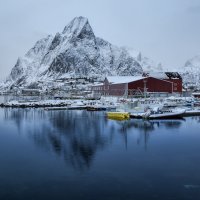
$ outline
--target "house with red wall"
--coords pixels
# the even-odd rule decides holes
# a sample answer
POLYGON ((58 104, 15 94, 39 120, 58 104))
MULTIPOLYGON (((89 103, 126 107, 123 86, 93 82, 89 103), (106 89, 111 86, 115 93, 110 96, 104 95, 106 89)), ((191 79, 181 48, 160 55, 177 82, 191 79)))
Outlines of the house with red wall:
POLYGON ((140 94, 159 93, 171 94, 172 93, 177 93, 181 94, 182 92, 182 78, 177 76, 176 77, 168 76, 165 73, 165 76, 161 77, 155 77, 148 75, 144 74, 140 76, 110 76, 106 77, 103 83, 92 87, 92 90, 96 93, 103 95, 119 96, 128 95, 140 94))

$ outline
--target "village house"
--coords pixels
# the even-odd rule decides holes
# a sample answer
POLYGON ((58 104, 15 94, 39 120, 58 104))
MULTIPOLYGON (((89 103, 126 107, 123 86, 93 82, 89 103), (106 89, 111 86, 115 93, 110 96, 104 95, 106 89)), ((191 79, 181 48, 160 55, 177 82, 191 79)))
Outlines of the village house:
POLYGON ((163 72, 162 77, 158 75, 154 77, 153 75, 145 74, 138 76, 110 76, 106 77, 103 83, 104 84, 99 84, 92 87, 93 92, 99 94, 103 95, 120 96, 128 96, 126 95, 135 96, 143 96, 147 94, 149 95, 166 96, 169 94, 175 93, 179 95, 181 95, 182 91, 182 80, 181 76, 177 73, 172 74, 168 72, 169 73, 164 73, 163 72))

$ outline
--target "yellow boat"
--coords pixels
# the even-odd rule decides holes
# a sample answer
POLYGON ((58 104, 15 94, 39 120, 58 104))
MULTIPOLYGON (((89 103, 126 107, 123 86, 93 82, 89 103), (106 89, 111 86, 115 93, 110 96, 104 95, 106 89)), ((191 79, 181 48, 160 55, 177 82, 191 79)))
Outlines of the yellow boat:
POLYGON ((130 118, 130 114, 127 112, 107 112, 107 114, 108 118, 115 119, 123 119, 121 120, 125 119, 129 119, 130 118))

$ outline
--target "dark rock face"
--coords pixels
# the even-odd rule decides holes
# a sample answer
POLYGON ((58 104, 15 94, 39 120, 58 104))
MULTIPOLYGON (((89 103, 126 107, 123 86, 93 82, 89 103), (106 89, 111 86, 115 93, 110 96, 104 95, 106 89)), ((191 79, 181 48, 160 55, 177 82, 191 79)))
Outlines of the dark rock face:
POLYGON ((22 65, 21 60, 22 59, 18 58, 17 62, 12 70, 10 75, 12 79, 15 79, 15 77, 20 77, 23 73, 23 68, 20 66, 22 65))
POLYGON ((52 42, 50 47, 49 48, 50 51, 54 50, 61 42, 62 38, 60 34, 61 33, 57 33, 54 38, 52 42))

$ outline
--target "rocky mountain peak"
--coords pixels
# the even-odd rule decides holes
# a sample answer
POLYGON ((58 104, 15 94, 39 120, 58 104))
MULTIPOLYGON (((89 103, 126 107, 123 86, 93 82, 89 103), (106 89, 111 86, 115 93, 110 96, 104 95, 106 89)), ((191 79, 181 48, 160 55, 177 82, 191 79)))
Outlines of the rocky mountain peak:
POLYGON ((53 36, 52 35, 48 35, 47 37, 41 39, 35 43, 34 47, 29 50, 26 54, 25 56, 29 58, 36 58, 44 56, 45 49, 47 48, 47 44, 51 43, 53 38, 53 36))
POLYGON ((91 27, 87 18, 83 17, 76 17, 67 25, 61 33, 58 33, 54 36, 48 36, 45 38, 40 40, 19 60, 13 68, 10 75, 5 83, 3 87, 9 88, 12 86, 28 86, 34 84, 46 83, 50 81, 71 76, 76 77, 84 76, 93 77, 99 77, 103 78, 107 75, 135 75, 142 74, 142 68, 145 66, 152 66, 155 64, 141 54, 138 56, 133 56, 130 51, 124 48, 118 47, 100 38, 96 37, 91 27))
POLYGON ((91 38, 91 36, 94 37, 94 34, 92 29, 87 18, 81 16, 79 17, 75 17, 64 29, 62 33, 63 36, 72 37, 76 37, 80 39, 87 38, 91 38))

